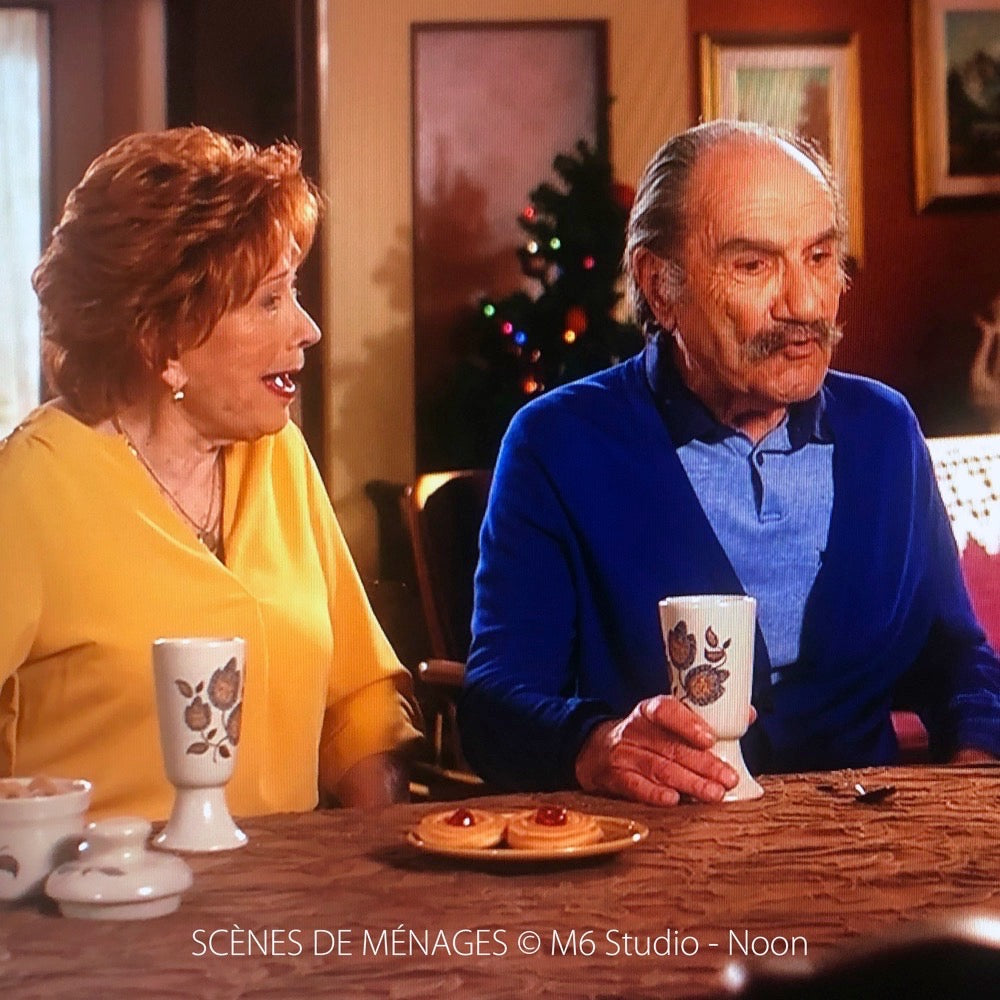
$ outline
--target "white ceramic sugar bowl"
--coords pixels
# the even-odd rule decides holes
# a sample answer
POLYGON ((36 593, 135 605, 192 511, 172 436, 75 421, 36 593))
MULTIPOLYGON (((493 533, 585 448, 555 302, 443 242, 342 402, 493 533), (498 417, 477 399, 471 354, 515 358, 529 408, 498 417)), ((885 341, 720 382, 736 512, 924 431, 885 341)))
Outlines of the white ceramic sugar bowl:
POLYGON ((61 862, 76 856, 77 847, 84 830, 84 820, 91 794, 91 784, 85 780, 10 778, 2 780, 8 785, 20 786, 23 794, 16 797, 0 798, 0 908, 8 903, 41 894, 48 874, 61 862), (46 791, 32 791, 37 780, 48 784, 46 791))
POLYGON ((188 865, 175 855, 146 849, 152 827, 147 820, 135 817, 123 817, 88 824, 78 858, 59 867, 48 877, 45 888, 47 894, 58 902, 63 916, 115 920, 146 919, 166 915, 178 909, 181 896, 193 883, 193 875, 188 865))

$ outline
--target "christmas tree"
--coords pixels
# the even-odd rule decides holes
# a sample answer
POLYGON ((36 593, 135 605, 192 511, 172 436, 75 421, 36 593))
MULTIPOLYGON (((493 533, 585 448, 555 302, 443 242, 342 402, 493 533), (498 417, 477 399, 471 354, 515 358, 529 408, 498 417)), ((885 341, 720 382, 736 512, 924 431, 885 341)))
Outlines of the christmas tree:
POLYGON ((434 437, 442 446, 431 467, 492 467, 503 432, 519 407, 549 389, 618 363, 642 348, 642 337, 637 327, 618 318, 622 296, 621 264, 627 219, 634 191, 616 182, 606 152, 580 140, 574 154, 558 154, 552 165, 562 184, 544 182, 534 189, 518 221, 528 240, 517 252, 522 273, 530 280, 531 292, 520 290, 499 299, 483 297, 463 322, 470 352, 460 363, 444 400, 436 407, 434 437))

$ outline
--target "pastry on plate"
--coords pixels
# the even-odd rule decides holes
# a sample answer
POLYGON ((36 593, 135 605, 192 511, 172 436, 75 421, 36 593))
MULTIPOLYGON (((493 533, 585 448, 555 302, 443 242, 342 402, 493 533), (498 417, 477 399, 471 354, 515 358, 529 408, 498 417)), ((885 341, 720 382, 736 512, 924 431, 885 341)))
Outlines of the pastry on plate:
POLYGON ((420 821, 415 832, 428 846, 449 849, 482 849, 494 847, 500 844, 505 835, 506 819, 499 814, 479 809, 470 809, 464 807, 425 815, 420 821))
POLYGON ((538 808, 518 813, 509 819, 506 838, 509 846, 516 849, 539 850, 548 850, 578 847, 595 843, 603 838, 603 831, 594 816, 558 806, 543 806, 538 808))

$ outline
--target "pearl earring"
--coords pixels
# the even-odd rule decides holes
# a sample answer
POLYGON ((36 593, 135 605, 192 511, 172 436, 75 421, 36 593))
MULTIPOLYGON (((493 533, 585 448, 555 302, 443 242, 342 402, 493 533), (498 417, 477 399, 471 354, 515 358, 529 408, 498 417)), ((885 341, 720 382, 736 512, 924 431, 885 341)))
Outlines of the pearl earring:
POLYGON ((185 398, 185 394, 183 388, 178 388, 173 392, 172 396, 173 402, 179 402, 185 398))

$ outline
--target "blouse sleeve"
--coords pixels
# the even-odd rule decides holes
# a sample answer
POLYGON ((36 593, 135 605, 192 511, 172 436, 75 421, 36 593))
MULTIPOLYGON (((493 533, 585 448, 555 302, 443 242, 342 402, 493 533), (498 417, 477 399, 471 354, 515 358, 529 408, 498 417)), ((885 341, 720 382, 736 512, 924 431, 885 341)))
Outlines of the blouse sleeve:
MULTIPOLYGON (((0 685, 5 684, 28 657, 40 622, 42 605, 42 593, 39 554, 32 540, 38 530, 33 518, 27 516, 31 500, 26 494, 26 479, 19 474, 19 464, 15 455, 5 454, 7 441, 0 441, 0 685)), ((40 498, 35 511, 44 505, 44 498, 40 498)))
POLYGON ((0 774, 8 773, 14 753, 14 739, 17 727, 17 670, 27 660, 40 625, 42 610, 42 582, 39 551, 35 542, 38 526, 26 515, 30 509, 36 514, 44 505, 44 497, 33 505, 27 492, 31 483, 21 472, 21 456, 7 451, 8 439, 0 442, 0 774))
POLYGON ((419 712, 413 699, 411 675, 400 663, 376 619, 314 463, 309 456, 307 473, 310 510, 326 576, 333 637, 333 650, 326 709, 320 742, 319 767, 321 788, 331 790, 346 771, 366 756, 403 748, 421 739, 419 712))

